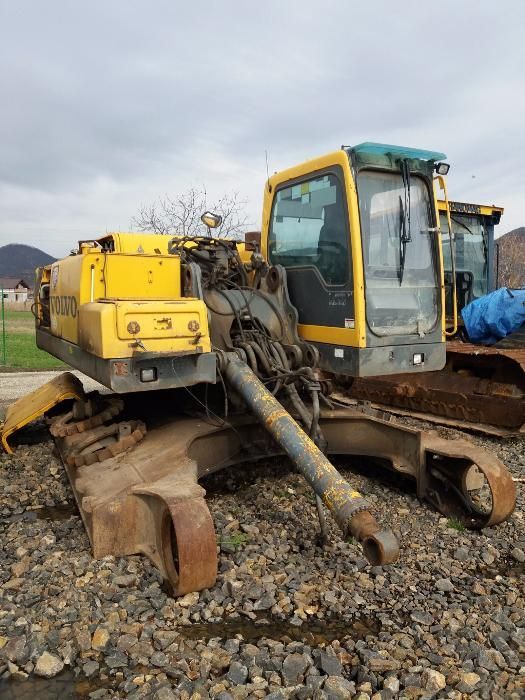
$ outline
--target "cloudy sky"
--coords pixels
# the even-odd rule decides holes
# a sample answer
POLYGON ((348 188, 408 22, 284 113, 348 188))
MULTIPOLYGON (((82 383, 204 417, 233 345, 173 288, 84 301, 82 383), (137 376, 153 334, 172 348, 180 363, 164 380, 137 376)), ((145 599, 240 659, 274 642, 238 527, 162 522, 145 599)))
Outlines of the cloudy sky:
POLYGON ((46 0, 0 0, 0 245, 15 241, 35 245, 58 257, 67 253, 77 239, 103 234, 107 230, 127 230, 139 207, 166 193, 174 194, 203 183, 213 197, 236 190, 246 199, 249 219, 259 229, 267 150, 271 172, 345 145, 371 140, 445 151, 452 166, 448 187, 452 198, 505 206, 500 233, 525 224, 525 43, 523 39, 525 5, 522 1, 444 0, 437 2, 374 0, 267 0, 263 3, 232 1, 46 0))

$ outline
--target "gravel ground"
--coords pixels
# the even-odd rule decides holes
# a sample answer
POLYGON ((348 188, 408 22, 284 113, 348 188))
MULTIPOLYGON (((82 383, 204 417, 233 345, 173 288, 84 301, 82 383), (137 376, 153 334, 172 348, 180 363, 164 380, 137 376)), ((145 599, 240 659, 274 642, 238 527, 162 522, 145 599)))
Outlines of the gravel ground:
MULTIPOLYGON (((372 501, 378 520, 396 532, 402 544, 401 562, 386 568, 368 566, 356 542, 344 543, 332 522, 330 544, 324 549, 317 547, 314 497, 300 476, 281 463, 240 468, 216 475, 205 483, 220 547, 219 575, 215 588, 174 600, 164 591, 156 569, 143 557, 93 559, 70 487, 45 431, 39 426, 25 433, 25 442, 13 456, 0 455, 0 693, 1 698, 176 698, 299 698, 376 700, 422 697, 516 699, 525 697, 525 504, 521 488, 516 511, 507 523, 480 533, 454 529, 447 520, 420 503, 391 477, 387 486, 356 471, 347 461, 336 462, 343 474, 372 501)), ((472 438, 503 458, 516 477, 525 477, 524 441, 472 438)), ((443 434, 453 438, 461 433, 444 429, 443 434)))

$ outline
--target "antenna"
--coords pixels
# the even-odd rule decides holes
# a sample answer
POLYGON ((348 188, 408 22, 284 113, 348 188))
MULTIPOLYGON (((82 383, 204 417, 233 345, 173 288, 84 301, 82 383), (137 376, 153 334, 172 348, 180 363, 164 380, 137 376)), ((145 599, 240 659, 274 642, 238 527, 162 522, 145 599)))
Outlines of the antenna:
POLYGON ((266 149, 265 152, 266 165, 267 177, 267 185, 268 189, 270 189, 269 178, 269 173, 268 156, 268 152, 266 149))

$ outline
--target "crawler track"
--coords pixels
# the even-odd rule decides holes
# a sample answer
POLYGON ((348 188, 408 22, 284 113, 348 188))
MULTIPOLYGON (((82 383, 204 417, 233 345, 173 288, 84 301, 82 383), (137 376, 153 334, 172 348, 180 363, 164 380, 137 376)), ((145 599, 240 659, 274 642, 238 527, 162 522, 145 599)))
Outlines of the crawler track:
POLYGON ((419 417, 443 417, 446 424, 504 436, 518 434, 525 431, 525 348, 482 347, 460 342, 450 342, 447 347, 447 365, 443 371, 413 375, 396 375, 354 379, 345 393, 351 398, 370 401, 384 408, 393 407, 412 412, 419 417))

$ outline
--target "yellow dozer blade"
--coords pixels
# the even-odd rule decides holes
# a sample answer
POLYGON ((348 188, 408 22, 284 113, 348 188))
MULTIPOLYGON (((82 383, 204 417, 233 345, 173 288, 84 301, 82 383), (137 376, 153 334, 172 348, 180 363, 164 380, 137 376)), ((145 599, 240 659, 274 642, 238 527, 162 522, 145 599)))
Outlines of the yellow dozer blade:
POLYGON ((41 416, 58 404, 67 399, 83 399, 85 395, 81 381, 70 372, 65 372, 48 382, 31 393, 19 399, 8 407, 5 420, 0 426, 0 437, 1 443, 7 453, 14 452, 8 443, 8 438, 14 433, 41 416))

